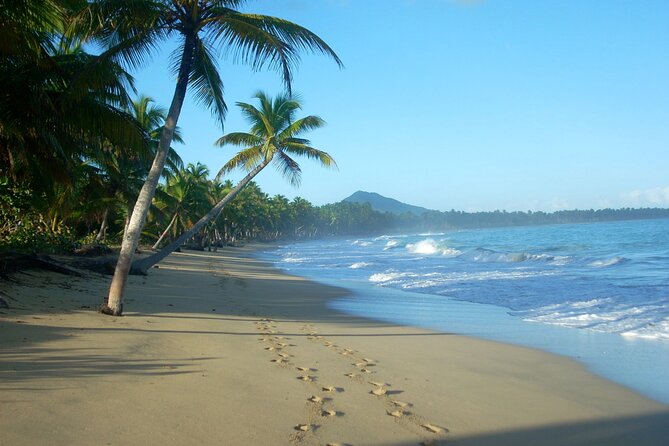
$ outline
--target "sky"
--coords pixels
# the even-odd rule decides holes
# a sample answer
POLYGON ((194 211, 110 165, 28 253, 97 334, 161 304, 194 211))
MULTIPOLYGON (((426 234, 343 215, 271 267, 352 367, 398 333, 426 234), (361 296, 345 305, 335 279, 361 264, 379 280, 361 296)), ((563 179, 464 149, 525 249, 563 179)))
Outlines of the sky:
MULTIPOLYGON (((280 17, 305 26, 326 41, 344 62, 343 70, 327 57, 304 53, 291 86, 304 103, 300 116, 319 115, 328 125, 305 135, 314 146, 334 156, 339 168, 327 170, 306 159, 300 161, 303 171, 301 186, 297 189, 269 166, 255 180, 268 195, 300 196, 318 205, 339 201, 358 190, 370 191, 430 209, 471 211, 591 209, 629 207, 669 207, 669 2, 663 0, 250 0, 241 10, 280 17)), ((223 53, 218 60, 229 110, 223 128, 208 111, 188 98, 179 121, 186 144, 174 146, 186 163, 206 163, 213 176, 234 153, 234 147, 219 148, 212 145, 223 133, 249 130, 235 105, 237 101, 252 103, 258 89, 273 96, 284 90, 278 72, 253 72, 250 67, 237 64, 223 53)), ((170 44, 134 74, 137 90, 167 107, 172 99, 175 77, 168 69, 170 44)), ((239 173, 228 177, 236 182, 243 175, 239 173)))

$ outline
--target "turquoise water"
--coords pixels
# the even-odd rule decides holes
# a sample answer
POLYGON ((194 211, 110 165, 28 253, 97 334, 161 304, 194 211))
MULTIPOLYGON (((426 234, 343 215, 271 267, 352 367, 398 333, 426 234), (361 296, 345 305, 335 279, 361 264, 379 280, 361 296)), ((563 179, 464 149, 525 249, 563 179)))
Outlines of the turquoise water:
POLYGON ((669 220, 640 221, 456 231, 437 234, 405 234, 353 239, 330 239, 287 245, 265 254, 265 258, 291 273, 353 289, 353 295, 331 303, 334 308, 354 314, 439 330, 445 330, 534 347, 578 359, 594 372, 635 389, 648 396, 669 404, 669 220))

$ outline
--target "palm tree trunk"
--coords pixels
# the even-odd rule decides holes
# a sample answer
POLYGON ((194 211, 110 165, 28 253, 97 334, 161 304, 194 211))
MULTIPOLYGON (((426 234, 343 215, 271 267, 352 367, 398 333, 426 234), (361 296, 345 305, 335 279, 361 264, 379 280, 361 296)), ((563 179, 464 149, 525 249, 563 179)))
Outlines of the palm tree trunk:
POLYGON ((124 233, 121 249, 111 284, 107 301, 101 308, 102 313, 118 316, 122 314, 123 306, 123 296, 134 253, 138 245, 141 234, 157 185, 162 173, 187 90, 188 83, 194 50, 194 42, 193 38, 187 38, 184 47, 175 91, 160 139, 157 151, 154 160, 135 204, 127 229, 124 233))
POLYGON ((171 221, 164 231, 162 233, 159 238, 156 242, 152 247, 152 250, 157 250, 159 245, 166 236, 176 221, 178 215, 179 214, 175 213, 171 221))
POLYGON ((272 158, 270 157, 257 166, 248 174, 220 201, 204 216, 193 225, 193 227, 184 233, 171 243, 158 252, 150 256, 140 260, 135 261, 132 265, 131 274, 146 274, 149 268, 156 264, 169 255, 195 234, 210 221, 218 217, 222 210, 262 169, 268 165, 272 158))
POLYGON ((97 235, 96 234, 95 243, 99 243, 106 236, 106 232, 108 223, 108 218, 109 208, 106 208, 103 217, 101 225, 97 235))

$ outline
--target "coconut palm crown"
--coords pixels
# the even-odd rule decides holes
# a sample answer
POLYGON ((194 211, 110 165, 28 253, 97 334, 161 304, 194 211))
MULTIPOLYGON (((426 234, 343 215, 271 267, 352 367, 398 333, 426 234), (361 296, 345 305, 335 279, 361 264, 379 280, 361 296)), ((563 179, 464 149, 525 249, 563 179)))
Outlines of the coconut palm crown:
POLYGON ((325 152, 310 146, 310 141, 299 137, 302 133, 325 126, 325 122, 320 117, 311 115, 295 121, 295 113, 302 108, 298 99, 282 93, 272 100, 263 92, 259 92, 254 96, 261 103, 259 108, 247 103, 241 102, 236 103, 251 126, 250 132, 236 132, 225 135, 216 141, 217 146, 233 145, 245 147, 223 166, 217 176, 217 180, 229 172, 239 168, 249 172, 264 162, 271 163, 295 186, 299 185, 301 177, 301 168, 292 156, 302 156, 319 161, 325 167, 337 167, 334 159, 325 152))

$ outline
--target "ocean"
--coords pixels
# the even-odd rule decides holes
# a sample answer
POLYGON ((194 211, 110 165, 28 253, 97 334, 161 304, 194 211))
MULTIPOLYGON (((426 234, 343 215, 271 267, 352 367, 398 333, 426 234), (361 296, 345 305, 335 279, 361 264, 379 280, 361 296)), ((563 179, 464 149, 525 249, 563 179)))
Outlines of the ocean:
POLYGON ((542 349, 581 361, 591 371, 664 403, 669 403, 669 220, 636 221, 464 230, 430 234, 390 234, 377 237, 325 239, 284 245, 261 254, 264 259, 293 274, 351 289, 351 295, 332 302, 331 307, 344 312, 390 322, 458 333, 542 349))

